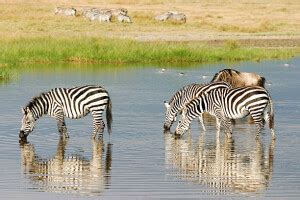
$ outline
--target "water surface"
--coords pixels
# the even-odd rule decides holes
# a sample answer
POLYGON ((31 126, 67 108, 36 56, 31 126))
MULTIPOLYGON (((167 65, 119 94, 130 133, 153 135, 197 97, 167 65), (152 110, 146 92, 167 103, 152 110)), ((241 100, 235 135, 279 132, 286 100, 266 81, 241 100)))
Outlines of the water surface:
POLYGON ((255 140, 255 126, 247 123, 247 119, 238 121, 234 128, 233 140, 227 140, 222 133, 221 138, 217 140, 214 118, 206 118, 207 130, 204 135, 197 121, 193 121, 191 133, 185 135, 182 139, 176 140, 169 134, 163 134, 164 108, 163 101, 170 99, 173 93, 186 84, 208 82, 216 72, 227 66, 221 64, 198 66, 187 68, 167 68, 162 74, 161 67, 118 67, 99 69, 99 66, 89 67, 70 66, 66 67, 55 66, 24 68, 18 78, 6 84, 0 85, 1 104, 0 127, 0 187, 1 199, 43 199, 64 198, 79 199, 94 198, 113 199, 176 198, 181 199, 185 198, 242 199, 250 198, 261 199, 296 199, 300 197, 300 164, 299 159, 300 145, 299 124, 300 80, 300 58, 287 61, 267 61, 259 63, 246 62, 234 65, 237 70, 258 73, 267 78, 267 88, 271 94, 275 105, 277 141, 272 141, 269 128, 265 129, 258 140, 255 140), (55 87, 69 87, 85 84, 96 84, 104 86, 110 93, 113 105, 113 134, 109 137, 106 131, 103 140, 91 141, 92 127, 92 119, 90 115, 82 119, 66 121, 70 136, 69 140, 59 140, 55 119, 45 116, 40 119, 35 130, 28 138, 28 143, 19 145, 18 136, 21 120, 21 108, 34 96, 55 87))

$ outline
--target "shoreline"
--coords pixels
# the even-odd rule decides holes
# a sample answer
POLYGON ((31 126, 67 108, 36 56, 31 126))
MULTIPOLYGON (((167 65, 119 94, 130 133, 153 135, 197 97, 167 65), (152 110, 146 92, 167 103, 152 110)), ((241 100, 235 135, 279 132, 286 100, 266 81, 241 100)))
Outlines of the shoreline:
POLYGON ((286 59, 300 55, 300 13, 295 11, 300 10, 300 3, 295 0, 288 2, 284 0, 277 0, 271 3, 254 0, 250 2, 230 1, 190 1, 182 2, 173 0, 169 1, 133 0, 129 2, 122 2, 114 0, 109 0, 101 2, 83 0, 75 2, 56 3, 50 0, 26 1, 13 0, 8 3, 0 3, 0 32, 0 67, 1 71, 6 66, 24 65, 32 63, 99 63, 103 64, 154 63, 202 63, 217 62, 256 61, 272 59, 286 59), (111 23, 101 23, 97 21, 90 21, 79 13, 75 17, 55 15, 53 10, 57 6, 75 7, 79 10, 85 7, 108 8, 124 8, 128 10, 128 15, 132 18, 133 24, 120 23, 113 19, 111 23), (183 25, 169 22, 157 22, 154 17, 169 10, 174 10, 186 14, 188 20, 183 25))
MULTIPOLYGON (((178 41, 174 42, 166 41, 140 41, 125 39, 101 38, 62 38, 40 37, 38 38, 24 38, 8 40, 4 41, 0 39, 0 64, 1 68, 6 66, 21 65, 25 65, 29 63, 71 63, 118 64, 143 63, 166 63, 170 64, 187 63, 232 62, 253 60, 257 61, 269 59, 287 59, 300 54, 300 48, 297 46, 292 48, 286 47, 273 48, 265 47, 254 47, 235 40, 219 40, 200 42, 191 41, 187 42, 178 41)), ((267 44, 262 41, 250 41, 255 43, 262 42, 261 44, 267 44)), ((293 41, 288 41, 292 44, 296 43, 293 41)), ((274 45, 274 39, 270 43, 274 45)), ((246 40, 243 42, 250 42, 246 40)), ((280 41, 285 43, 287 41, 280 41)))

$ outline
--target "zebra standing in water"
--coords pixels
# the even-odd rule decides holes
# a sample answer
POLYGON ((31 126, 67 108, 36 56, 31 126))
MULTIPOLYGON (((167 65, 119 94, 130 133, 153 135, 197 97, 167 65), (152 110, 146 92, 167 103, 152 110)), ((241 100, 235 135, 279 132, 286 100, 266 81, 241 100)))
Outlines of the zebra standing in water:
POLYGON ((58 129, 61 136, 65 137, 69 137, 67 131, 65 121, 65 117, 76 119, 86 116, 87 114, 91 112, 93 116, 93 133, 92 137, 95 138, 97 133, 103 134, 104 129, 105 125, 102 119, 102 114, 106 107, 106 116, 108 131, 109 135, 111 133, 112 113, 112 107, 111 100, 107 91, 103 87, 99 86, 88 85, 86 86, 77 87, 69 88, 56 88, 49 91, 41 94, 33 99, 22 109, 23 113, 22 125, 19 136, 22 139, 26 139, 30 132, 34 130, 36 120, 43 115, 46 114, 50 115, 52 117, 56 118, 58 129))
POLYGON ((177 126, 175 134, 179 136, 183 135, 186 130, 188 130, 191 121, 204 112, 208 112, 212 115, 216 116, 217 120, 217 132, 219 136, 221 124, 224 127, 228 138, 231 138, 232 131, 232 127, 230 119, 235 119, 242 118, 250 114, 252 117, 257 127, 257 136, 259 135, 264 125, 262 118, 263 116, 266 121, 269 121, 269 127, 272 133, 273 139, 275 139, 274 122, 274 112, 272 100, 268 92, 264 88, 256 86, 251 86, 247 87, 242 87, 230 89, 226 88, 219 88, 212 90, 208 93, 204 93, 197 98, 192 100, 182 111, 182 119, 177 126))
MULTIPOLYGON (((170 103, 164 102, 166 109, 164 128, 167 132, 168 131, 175 120, 177 113, 181 111, 185 106, 187 104, 192 100, 202 94, 202 92, 207 92, 214 89, 219 88, 231 88, 231 85, 225 82, 213 82, 215 83, 205 84, 191 84, 184 87, 176 92, 169 102, 170 103)), ((202 125, 202 127, 204 131, 206 130, 204 124, 202 114, 199 115, 199 120, 202 125)))

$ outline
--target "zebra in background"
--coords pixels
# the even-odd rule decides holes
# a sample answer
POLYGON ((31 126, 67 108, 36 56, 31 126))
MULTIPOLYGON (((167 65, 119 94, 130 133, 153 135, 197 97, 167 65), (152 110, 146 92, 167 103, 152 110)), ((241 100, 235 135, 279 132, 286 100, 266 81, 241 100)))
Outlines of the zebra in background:
MULTIPOLYGON (((216 83, 206 84, 196 84, 196 83, 188 85, 182 88, 176 92, 169 102, 170 103, 164 102, 164 103, 167 110, 166 110, 164 127, 165 131, 168 131, 172 125, 175 120, 176 122, 176 116, 185 106, 187 104, 192 100, 202 94, 202 92, 207 92, 214 89, 219 88, 231 88, 231 87, 228 83, 224 82, 214 82, 216 83)), ((202 127, 204 131, 206 130, 204 124, 202 114, 199 115, 199 120, 202 125, 202 127)))
POLYGON ((61 136, 68 138, 68 135, 65 121, 65 117, 73 119, 77 119, 85 116, 91 112, 93 117, 93 133, 92 137, 95 138, 98 132, 102 135, 105 125, 102 119, 102 114, 106 107, 106 116, 108 131, 109 135, 111 133, 112 113, 112 107, 111 100, 107 91, 103 87, 99 86, 88 85, 84 86, 69 88, 56 88, 49 91, 41 94, 38 96, 33 98, 22 110, 23 114, 22 125, 19 136, 22 139, 26 139, 28 135, 32 132, 35 126, 36 120, 43 115, 47 114, 55 118, 57 122, 58 130, 61 136))
POLYGON ((231 119, 235 119, 242 118, 250 114, 252 117, 257 127, 257 136, 259 135, 264 125, 262 118, 264 116, 265 121, 269 121, 269 127, 271 130, 273 139, 275 139, 274 122, 274 112, 273 105, 271 97, 268 92, 264 88, 256 86, 251 86, 247 87, 243 87, 230 89, 231 88, 217 88, 209 92, 205 92, 197 98, 190 101, 182 111, 182 119, 179 123, 176 129, 175 135, 179 136, 183 135, 186 130, 188 130, 191 121, 204 112, 208 112, 212 115, 216 116, 217 120, 217 132, 219 136, 221 124, 224 128, 228 138, 231 138, 232 130, 231 119))
POLYGON ((265 78, 255 73, 244 72, 240 72, 236 70, 232 69, 223 69, 214 75, 213 80, 212 78, 211 83, 213 82, 224 81, 232 85, 232 87, 236 87, 253 86, 258 86, 266 88, 265 87, 265 78))

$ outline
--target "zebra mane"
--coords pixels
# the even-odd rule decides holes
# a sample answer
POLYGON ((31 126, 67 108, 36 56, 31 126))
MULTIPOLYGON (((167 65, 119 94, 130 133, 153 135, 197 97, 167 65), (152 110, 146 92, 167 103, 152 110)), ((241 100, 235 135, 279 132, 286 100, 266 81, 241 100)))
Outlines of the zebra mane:
POLYGON ((175 94, 176 95, 173 95, 169 102, 169 104, 170 106, 172 102, 177 98, 179 98, 176 96, 180 95, 181 97, 181 93, 188 87, 192 85, 197 85, 197 83, 194 83, 187 85, 178 90, 175 94))
POLYGON ((223 74, 224 77, 224 74, 229 74, 231 78, 233 76, 233 72, 237 74, 238 75, 239 75, 242 73, 238 71, 233 69, 224 69, 215 74, 212 80, 210 81, 212 82, 217 81, 221 81, 219 80, 218 79, 221 74, 223 74))
POLYGON ((211 81, 210 80, 211 83, 215 81, 217 78, 219 74, 220 73, 215 73, 215 74, 211 81))
POLYGON ((25 108, 28 107, 31 111, 32 106, 33 108, 35 104, 36 106, 36 102, 47 94, 47 92, 42 92, 44 93, 41 93, 38 95, 32 98, 32 99, 25 107, 25 108))

